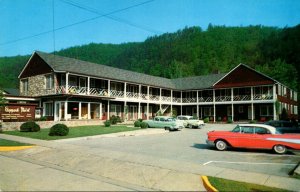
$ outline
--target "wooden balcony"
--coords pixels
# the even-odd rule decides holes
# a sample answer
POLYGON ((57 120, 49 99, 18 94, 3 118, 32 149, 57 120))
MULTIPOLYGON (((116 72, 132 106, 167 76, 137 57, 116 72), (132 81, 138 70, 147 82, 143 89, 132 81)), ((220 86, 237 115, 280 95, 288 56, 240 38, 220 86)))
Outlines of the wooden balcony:
POLYGON ((254 94, 252 98, 251 95, 244 95, 224 96, 216 96, 214 101, 213 97, 198 97, 198 101, 196 97, 188 98, 173 97, 168 96, 150 95, 144 93, 128 92, 124 93, 124 91, 110 90, 107 89, 93 88, 88 89, 87 87, 69 86, 67 92, 65 86, 57 86, 56 89, 44 90, 44 95, 57 94, 66 94, 83 95, 87 95, 105 97, 112 97, 118 99, 138 100, 149 101, 157 103, 157 102, 168 103, 196 103, 210 103, 214 102, 218 103, 225 102, 229 102, 252 101, 260 101, 273 100, 275 96, 268 94, 254 94))

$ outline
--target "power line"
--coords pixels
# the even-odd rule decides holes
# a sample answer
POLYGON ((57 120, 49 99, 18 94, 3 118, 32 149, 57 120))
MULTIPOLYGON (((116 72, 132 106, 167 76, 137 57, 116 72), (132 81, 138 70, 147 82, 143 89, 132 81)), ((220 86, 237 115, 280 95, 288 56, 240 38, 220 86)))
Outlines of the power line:
POLYGON ((16 42, 21 41, 32 38, 43 35, 50 33, 67 28, 84 23, 98 19, 102 17, 106 17, 108 16, 116 13, 125 11, 129 9, 143 5, 155 1, 153 0, 150 0, 137 4, 127 7, 120 9, 118 9, 108 13, 100 15, 99 16, 87 19, 71 24, 67 25, 54 29, 46 31, 36 34, 28 36, 13 40, 1 43, 0 42, 0 46, 5 46, 3 45, 11 44, 16 42))
MULTIPOLYGON (((105 17, 113 20, 119 22, 124 23, 131 26, 147 31, 156 34, 162 34, 163 32, 153 29, 149 27, 140 25, 135 23, 130 22, 130 21, 119 18, 115 16, 111 16, 107 15, 105 17)), ((67 0, 60 0, 60 1, 73 6, 90 12, 100 15, 103 15, 99 11, 90 7, 77 3, 73 1, 67 0)))

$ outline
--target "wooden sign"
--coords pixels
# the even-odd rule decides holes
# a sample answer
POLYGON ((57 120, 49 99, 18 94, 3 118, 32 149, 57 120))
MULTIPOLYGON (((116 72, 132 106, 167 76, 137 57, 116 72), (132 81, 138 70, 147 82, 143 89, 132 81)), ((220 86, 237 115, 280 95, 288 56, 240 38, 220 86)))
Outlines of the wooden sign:
POLYGON ((36 105, 28 105, 24 104, 20 105, 16 104, 11 104, 4 106, 0 107, 0 119, 4 121, 25 121, 35 119, 35 111, 36 105))

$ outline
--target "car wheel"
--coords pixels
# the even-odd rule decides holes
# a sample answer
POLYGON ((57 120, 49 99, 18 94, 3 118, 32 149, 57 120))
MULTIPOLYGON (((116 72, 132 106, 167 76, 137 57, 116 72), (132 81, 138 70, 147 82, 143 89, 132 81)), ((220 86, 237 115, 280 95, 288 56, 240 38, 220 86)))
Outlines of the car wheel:
POLYGON ((281 145, 275 145, 273 149, 274 149, 275 152, 279 154, 283 154, 287 152, 287 148, 285 146, 281 145))
POLYGON ((193 128, 192 124, 189 124, 188 126, 191 130, 193 128))
POLYGON ((215 146, 218 150, 223 151, 227 149, 227 143, 225 141, 221 140, 217 140, 215 143, 215 146))

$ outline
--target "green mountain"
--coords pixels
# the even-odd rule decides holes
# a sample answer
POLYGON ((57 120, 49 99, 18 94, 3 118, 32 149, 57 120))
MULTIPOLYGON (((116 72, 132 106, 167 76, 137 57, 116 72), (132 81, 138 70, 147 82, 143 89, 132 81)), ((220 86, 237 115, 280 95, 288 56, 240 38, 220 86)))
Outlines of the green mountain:
MULTIPOLYGON (((174 33, 167 33, 157 36, 153 36, 140 43, 110 44, 100 44, 92 43, 87 45, 70 47, 56 52, 59 55, 111 66, 162 77, 173 78, 191 76, 203 75, 220 72, 227 72, 240 63, 246 64, 268 75, 294 89, 299 89, 299 81, 298 77, 300 58, 300 25, 288 28, 281 28, 258 26, 237 27, 215 26, 210 24, 205 31, 198 27, 187 27, 174 33)), ((18 87, 18 82, 17 77, 30 56, 17 56, 13 57, 4 57, 0 58, 0 87, 18 87)))

